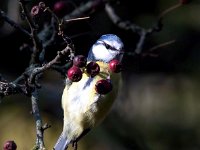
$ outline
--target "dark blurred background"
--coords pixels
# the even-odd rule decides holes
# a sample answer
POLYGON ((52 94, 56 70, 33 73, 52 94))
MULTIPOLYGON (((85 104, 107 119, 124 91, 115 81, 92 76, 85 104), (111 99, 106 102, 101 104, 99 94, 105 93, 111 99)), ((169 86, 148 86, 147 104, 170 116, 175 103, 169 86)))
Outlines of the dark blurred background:
MULTIPOLYGON (((144 50, 169 41, 176 40, 173 44, 165 46, 155 50, 157 56, 135 57, 125 54, 123 62, 126 69, 122 72, 123 84, 116 102, 111 112, 101 125, 91 132, 81 140, 79 150, 109 150, 113 149, 118 150, 196 150, 200 149, 200 101, 199 97, 200 83, 199 77, 200 69, 200 0, 191 0, 190 3, 184 5, 174 10, 166 15, 163 20, 163 29, 147 38, 144 46, 144 50)), ((11 139, 16 141, 19 150, 31 149, 35 143, 35 123, 33 118, 30 113, 31 109, 31 104, 30 99, 22 95, 12 95, 4 98, 0 104, 0 148, 5 141, 11 139)), ((138 38, 137 34, 119 28, 112 23, 102 7, 91 15, 90 19, 71 23, 66 28, 66 33, 74 42, 77 53, 86 55, 93 42, 102 34, 109 33, 117 34, 123 41, 127 52, 134 51, 138 38)), ((39 105, 42 117, 44 122, 47 122, 53 126, 45 132, 45 141, 47 149, 51 149, 55 143, 62 129, 62 111, 60 105, 61 96, 64 85, 64 79, 59 73, 52 71, 46 71, 42 77, 41 82, 43 86, 40 91, 40 98, 39 105)), ((31 40, 21 32, 14 29, 0 18, 0 72, 4 79, 11 81, 21 74, 29 64, 30 56, 30 51, 26 50, 19 50, 24 43, 30 44, 31 40)), ((127 0, 121 0, 113 4, 117 14, 125 20, 129 20, 138 25, 145 28, 149 28, 156 23, 157 16, 163 11, 173 5, 177 4, 179 0, 137 0, 133 1, 127 0)), ((18 1, 14 0, 0 0, 0 8, 12 19, 29 30, 26 23, 20 17, 18 1)), ((50 48, 47 52, 49 61, 55 56, 59 48, 55 46, 50 48)), ((56 0, 43 1, 52 8, 56 0)), ((71 2, 77 6, 87 1, 75 0, 71 2)), ((29 3, 29 9, 39 2, 35 0, 29 3)))

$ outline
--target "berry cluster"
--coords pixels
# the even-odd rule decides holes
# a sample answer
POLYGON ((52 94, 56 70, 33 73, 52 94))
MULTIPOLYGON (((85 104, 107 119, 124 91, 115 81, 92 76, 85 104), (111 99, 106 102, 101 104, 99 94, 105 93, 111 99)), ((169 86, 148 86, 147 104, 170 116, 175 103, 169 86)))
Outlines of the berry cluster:
MULTIPOLYGON (((86 58, 82 55, 77 55, 73 60, 73 66, 68 70, 67 75, 68 79, 72 81, 73 82, 77 82, 81 80, 82 79, 82 75, 84 71, 92 78, 99 74, 100 70, 100 67, 96 62, 92 61, 88 63, 87 62, 86 58)), ((109 93, 112 89, 112 85, 110 79, 103 79, 96 82, 95 89, 97 93, 101 94, 105 94, 109 93)), ((122 66, 120 62, 118 60, 114 59, 115 60, 110 61, 108 67, 109 65, 109 71, 113 72, 114 73, 119 73, 121 70, 122 66)))

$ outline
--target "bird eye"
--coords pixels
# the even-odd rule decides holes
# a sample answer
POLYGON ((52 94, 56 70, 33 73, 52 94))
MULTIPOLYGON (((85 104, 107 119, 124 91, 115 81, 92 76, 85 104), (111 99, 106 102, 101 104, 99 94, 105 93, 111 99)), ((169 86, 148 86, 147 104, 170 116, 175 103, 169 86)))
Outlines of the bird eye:
POLYGON ((104 42, 104 46, 108 49, 112 49, 112 48, 109 44, 105 43, 104 42))

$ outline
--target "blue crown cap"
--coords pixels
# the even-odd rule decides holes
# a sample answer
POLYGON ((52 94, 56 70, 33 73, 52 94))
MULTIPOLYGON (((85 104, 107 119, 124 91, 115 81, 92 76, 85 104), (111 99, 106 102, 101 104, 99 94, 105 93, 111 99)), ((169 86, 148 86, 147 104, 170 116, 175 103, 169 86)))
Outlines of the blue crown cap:
POLYGON ((121 40, 117 35, 113 34, 105 34, 103 35, 98 39, 101 40, 113 41, 117 41, 119 43, 123 44, 121 40))

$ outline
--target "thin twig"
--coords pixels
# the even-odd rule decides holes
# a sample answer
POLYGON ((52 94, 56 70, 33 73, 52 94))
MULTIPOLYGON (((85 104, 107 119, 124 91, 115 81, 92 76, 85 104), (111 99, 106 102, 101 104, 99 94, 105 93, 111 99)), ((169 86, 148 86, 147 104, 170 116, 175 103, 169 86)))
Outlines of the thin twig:
POLYGON ((179 3, 177 4, 176 4, 170 7, 165 10, 158 16, 158 20, 159 20, 165 16, 167 14, 173 10, 174 10, 182 5, 183 4, 179 3))
POLYGON ((51 21, 50 25, 48 24, 44 25, 44 29, 39 33, 38 34, 38 35, 41 40, 42 42, 43 40, 43 50, 41 52, 39 57, 41 62, 44 62, 45 58, 45 55, 47 47, 54 43, 56 39, 57 34, 57 30, 55 26, 55 18, 52 18, 51 21), (50 34, 50 38, 49 36, 50 34), (49 38, 46 38, 47 37, 49 38))
POLYGON ((143 29, 140 33, 140 37, 138 42, 137 43, 135 51, 136 54, 140 54, 142 52, 144 44, 146 37, 147 32, 144 30, 143 29))
POLYGON ((88 19, 91 17, 87 16, 85 17, 74 18, 66 20, 65 21, 67 22, 76 21, 88 19))
MULTIPOLYGON (((25 0, 19 0, 19 3, 21 7, 23 13, 27 22, 28 23, 31 30, 31 34, 33 45, 34 45, 33 50, 31 57, 30 63, 28 69, 28 70, 32 70, 37 64, 41 64, 40 57, 39 57, 41 52, 43 51, 43 46, 41 41, 38 36, 37 27, 34 22, 27 9, 25 5, 26 4, 25 0)), ((35 119, 36 125, 36 146, 37 146, 39 150, 41 150, 45 148, 44 141, 42 126, 42 119, 40 115, 38 104, 38 90, 36 84, 35 85, 35 86, 32 90, 31 98, 32 104, 32 111, 35 119)), ((35 83, 38 83, 37 82, 38 77, 35 77, 35 83)), ((32 86, 30 85, 26 82, 26 85, 32 86)))
POLYGON ((176 41, 174 40, 169 41, 164 43, 162 43, 153 47, 148 50, 149 51, 151 52, 162 47, 172 44, 176 41))
MULTIPOLYGON (((139 54, 141 54, 143 50, 143 48, 145 41, 146 37, 154 33, 155 32, 160 32, 163 26, 162 21, 162 17, 169 12, 180 6, 180 4, 178 4, 174 6, 169 8, 162 13, 161 14, 158 18, 159 18, 156 24, 152 27, 148 29, 147 30, 135 24, 130 22, 131 21, 125 20, 125 21, 118 16, 115 12, 113 7, 108 3, 105 5, 105 9, 112 22, 120 28, 126 30, 131 30, 133 32, 138 34, 139 35, 139 39, 136 45, 136 47, 133 53, 128 53, 132 55, 139 54)), ((168 42, 170 43, 164 43, 158 46, 161 47, 172 43, 173 41, 168 42)))
POLYGON ((117 26, 122 29, 127 30, 131 30, 133 32, 137 33, 141 33, 141 30, 143 30, 143 28, 129 21, 121 19, 116 13, 112 6, 108 3, 105 6, 105 10, 112 22, 117 26))
POLYGON ((22 13, 23 13, 26 20, 29 25, 29 26, 31 30, 31 35, 34 46, 32 55, 31 59, 30 64, 41 63, 39 59, 39 55, 42 50, 43 50, 43 46, 40 39, 38 38, 37 33, 37 27, 32 18, 28 12, 28 11, 25 5, 26 2, 23 0, 19 0, 19 3, 22 9, 22 13))
POLYGON ((15 22, 8 17, 4 12, 5 11, 0 10, 0 18, 2 18, 9 24, 16 29, 20 31, 29 37, 31 37, 30 33, 15 22))
POLYGON ((95 8, 105 3, 105 1, 101 0, 97 0, 93 1, 91 0, 81 5, 75 9, 71 13, 66 15, 66 16, 63 17, 64 20, 71 20, 69 19, 80 17, 89 12, 94 11, 95 8))

